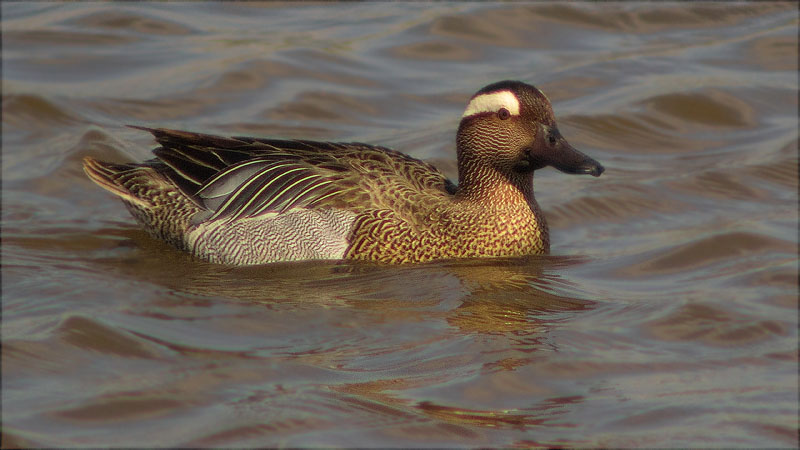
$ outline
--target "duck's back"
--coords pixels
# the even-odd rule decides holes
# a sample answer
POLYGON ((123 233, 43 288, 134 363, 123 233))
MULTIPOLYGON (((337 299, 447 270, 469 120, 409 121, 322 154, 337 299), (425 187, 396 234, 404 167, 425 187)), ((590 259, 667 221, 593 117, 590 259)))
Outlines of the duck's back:
POLYGON ((358 143, 334 143, 299 140, 279 140, 244 137, 229 138, 172 130, 143 128, 153 134, 161 146, 153 151, 156 158, 140 164, 110 164, 86 158, 85 169, 91 179, 122 198, 134 216, 154 235, 207 260, 231 264, 249 264, 306 259, 338 259, 356 256, 351 245, 354 238, 354 226, 361 226, 360 236, 380 232, 379 228, 416 220, 420 205, 447 200, 455 190, 453 184, 431 165, 390 149, 358 143), (388 216, 392 219, 380 223, 374 218, 388 216))

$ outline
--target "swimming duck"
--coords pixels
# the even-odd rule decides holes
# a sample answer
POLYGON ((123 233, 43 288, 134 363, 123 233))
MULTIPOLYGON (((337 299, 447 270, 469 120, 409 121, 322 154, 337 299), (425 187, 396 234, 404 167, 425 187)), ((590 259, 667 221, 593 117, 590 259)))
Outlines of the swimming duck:
POLYGON ((550 102, 538 88, 519 81, 499 81, 481 89, 469 100, 456 134, 459 184, 455 185, 429 163, 387 148, 360 143, 341 143, 242 137, 225 137, 167 129, 132 126, 150 132, 161 146, 153 150, 155 157, 142 163, 114 164, 85 157, 84 170, 92 181, 121 198, 131 213, 152 235, 205 260, 221 264, 242 265, 313 259, 346 259, 393 263, 407 263, 453 258, 518 256, 549 253, 548 226, 532 192, 534 171, 549 165, 565 173, 599 175, 605 170, 601 164, 570 146, 558 131, 550 102))

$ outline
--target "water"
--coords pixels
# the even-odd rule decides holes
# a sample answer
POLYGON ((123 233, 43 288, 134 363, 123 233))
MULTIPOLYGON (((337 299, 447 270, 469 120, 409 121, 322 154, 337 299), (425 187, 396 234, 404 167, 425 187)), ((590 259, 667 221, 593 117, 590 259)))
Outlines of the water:
POLYGON ((451 4, 101 3, 3 2, 2 7, 3 70, 2 195, 2 434, 4 446, 293 446, 428 447, 432 446, 797 447, 798 438, 797 330, 798 322, 798 11, 795 3, 451 4), (509 78, 532 82, 549 94, 565 138, 608 168, 601 178, 567 176, 549 168, 536 173, 535 190, 551 227, 552 256, 395 267, 309 263, 233 268, 199 262, 146 236, 117 200, 91 183, 81 172, 81 157, 135 162, 148 157, 153 138, 124 124, 159 126, 214 133, 372 142, 431 161, 455 178, 454 132, 468 97, 484 84, 509 78))

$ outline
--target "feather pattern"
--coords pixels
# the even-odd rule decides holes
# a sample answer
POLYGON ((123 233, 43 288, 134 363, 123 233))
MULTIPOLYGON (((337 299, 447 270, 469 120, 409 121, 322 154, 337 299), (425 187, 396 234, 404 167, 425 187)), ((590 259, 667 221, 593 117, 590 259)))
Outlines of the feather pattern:
POLYGON ((331 206, 358 209, 359 202, 371 198, 369 184, 377 178, 400 185, 410 183, 416 189, 441 195, 454 192, 454 185, 431 165, 390 149, 361 143, 341 143, 237 137, 225 138, 217 136, 174 130, 133 127, 151 132, 162 146, 153 151, 159 161, 172 170, 165 171, 182 193, 192 198, 209 212, 198 216, 195 221, 224 219, 229 221, 271 212, 283 212, 294 207, 331 206))

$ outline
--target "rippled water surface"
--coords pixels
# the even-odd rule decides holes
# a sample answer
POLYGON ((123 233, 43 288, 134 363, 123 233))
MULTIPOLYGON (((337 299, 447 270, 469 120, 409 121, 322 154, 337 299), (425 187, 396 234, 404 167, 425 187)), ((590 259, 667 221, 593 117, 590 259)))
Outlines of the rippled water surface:
POLYGON ((110 3, 2 2, 2 434, 4 446, 314 446, 409 447, 434 446, 795 447, 798 442, 798 113, 798 13, 796 3, 462 3, 450 4, 110 3), (306 263, 234 268, 199 262, 146 236, 117 200, 84 177, 80 163, 85 155, 113 161, 143 161, 154 146, 150 135, 124 125, 160 126, 212 133, 372 142, 431 161, 455 178, 454 134, 468 96, 487 83, 510 78, 534 83, 551 97, 563 135, 608 168, 601 178, 567 176, 552 169, 538 171, 534 189, 551 226, 552 256, 516 260, 455 262, 393 267, 306 263))

